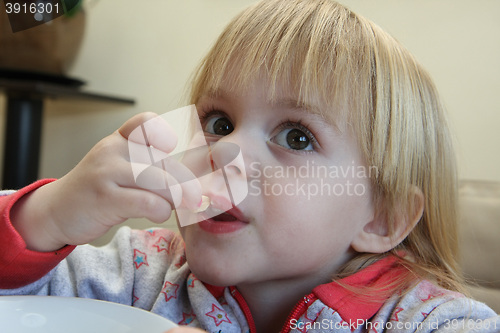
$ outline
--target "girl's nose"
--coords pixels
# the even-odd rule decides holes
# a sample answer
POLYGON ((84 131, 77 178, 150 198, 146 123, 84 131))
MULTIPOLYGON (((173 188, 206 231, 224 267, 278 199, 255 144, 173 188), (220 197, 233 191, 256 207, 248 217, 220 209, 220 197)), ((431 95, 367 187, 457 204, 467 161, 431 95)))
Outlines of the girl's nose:
POLYGON ((248 183, 246 170, 242 152, 240 148, 237 144, 229 142, 220 139, 218 142, 210 144, 210 151, 209 156, 212 167, 212 173, 221 175, 220 180, 224 182, 229 198, 228 198, 233 205, 237 205, 244 200, 248 193, 248 183))
POLYGON ((213 171, 221 169, 226 173, 230 173, 232 176, 236 176, 240 177, 245 176, 245 163, 243 159, 243 155, 241 149, 237 144, 229 142, 223 141, 219 141, 210 144, 210 149, 209 156, 213 171))

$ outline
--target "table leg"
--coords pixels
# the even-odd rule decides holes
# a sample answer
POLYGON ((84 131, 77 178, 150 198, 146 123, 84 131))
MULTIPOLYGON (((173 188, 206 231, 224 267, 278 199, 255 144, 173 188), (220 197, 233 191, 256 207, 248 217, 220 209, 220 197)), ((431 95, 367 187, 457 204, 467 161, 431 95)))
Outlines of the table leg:
POLYGON ((19 189, 29 184, 38 179, 38 175, 40 148, 42 122, 43 108, 43 100, 35 98, 9 97, 7 103, 5 147, 4 156, 2 189, 19 189))

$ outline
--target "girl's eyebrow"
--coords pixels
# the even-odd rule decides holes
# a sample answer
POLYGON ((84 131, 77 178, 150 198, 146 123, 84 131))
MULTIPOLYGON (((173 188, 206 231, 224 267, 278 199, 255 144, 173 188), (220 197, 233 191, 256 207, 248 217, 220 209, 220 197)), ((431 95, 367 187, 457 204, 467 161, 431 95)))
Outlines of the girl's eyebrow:
POLYGON ((338 126, 336 121, 331 116, 330 118, 326 116, 326 112, 319 107, 318 106, 305 103, 296 100, 292 98, 287 98, 283 99, 280 99, 272 103, 278 108, 281 108, 301 112, 306 112, 314 115, 320 118, 324 122, 331 125, 337 131, 341 132, 338 126))
MULTIPOLYGON (((280 99, 271 100, 270 104, 277 109, 290 110, 297 112, 306 112, 314 115, 318 117, 323 121, 333 126, 336 130, 340 132, 340 128, 338 126, 336 121, 331 117, 327 117, 326 112, 316 105, 310 104, 297 100, 293 98, 278 98, 280 99)), ((232 94, 220 88, 215 89, 207 91, 206 93, 201 96, 200 100, 205 98, 212 99, 232 100, 232 94)))

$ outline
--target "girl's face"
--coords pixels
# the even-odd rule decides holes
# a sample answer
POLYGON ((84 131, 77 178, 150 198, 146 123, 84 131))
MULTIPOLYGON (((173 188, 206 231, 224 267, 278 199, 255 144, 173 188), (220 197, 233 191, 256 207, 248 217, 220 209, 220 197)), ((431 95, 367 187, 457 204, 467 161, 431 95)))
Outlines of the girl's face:
MULTIPOLYGON (((186 244, 187 259, 194 274, 207 283, 224 286, 282 280, 301 279, 311 275, 330 277, 352 256, 351 242, 374 216, 369 175, 375 171, 366 166, 352 134, 324 120, 319 112, 323 105, 298 105, 296 98, 284 89, 278 89, 276 96, 271 102, 268 98, 268 87, 265 80, 257 80, 248 90, 230 93, 232 86, 222 84, 221 89, 213 94, 202 96, 196 106, 208 142, 228 142, 240 146, 245 166, 234 165, 226 170, 226 177, 244 178, 248 186, 248 194, 243 201, 227 213, 180 229, 186 244)), ((228 180, 212 178, 212 184, 203 184, 205 194, 213 199, 218 197, 218 189, 228 180)), ((216 161, 215 151, 212 157, 216 161)))

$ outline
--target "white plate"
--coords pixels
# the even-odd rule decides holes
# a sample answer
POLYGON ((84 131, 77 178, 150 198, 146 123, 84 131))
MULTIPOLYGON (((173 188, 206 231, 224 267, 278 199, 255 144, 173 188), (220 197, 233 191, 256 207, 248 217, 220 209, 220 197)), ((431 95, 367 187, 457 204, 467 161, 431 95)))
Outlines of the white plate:
POLYGON ((171 328, 178 327, 174 323, 160 316, 144 310, 114 303, 89 299, 47 296, 0 296, 0 331, 7 333, 128 333, 136 332, 162 333, 171 328))

